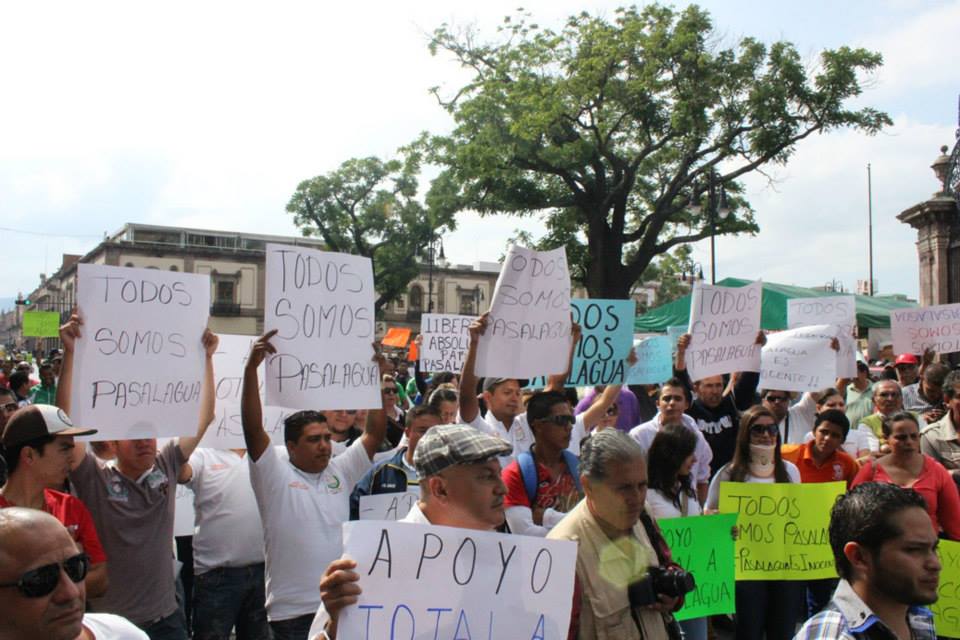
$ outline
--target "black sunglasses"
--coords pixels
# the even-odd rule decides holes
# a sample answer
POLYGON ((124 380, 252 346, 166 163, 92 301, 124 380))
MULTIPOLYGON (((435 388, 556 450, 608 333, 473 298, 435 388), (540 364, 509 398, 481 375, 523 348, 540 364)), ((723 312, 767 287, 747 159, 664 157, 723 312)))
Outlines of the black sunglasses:
POLYGON ((761 425, 755 424, 750 427, 750 431, 751 435, 765 435, 775 436, 779 435, 779 429, 777 425, 761 425))
POLYGON ((75 583, 83 581, 87 574, 90 562, 88 557, 84 552, 63 561, 62 565, 58 563, 49 564, 31 570, 24 573, 17 582, 9 583, 0 583, 0 587, 17 587, 26 598, 37 598, 47 596, 55 590, 59 582, 61 566, 71 580, 75 583))
POLYGON ((571 426, 576 423, 576 418, 572 415, 558 415, 554 416, 550 416, 542 419, 544 422, 550 422, 558 426, 571 426))

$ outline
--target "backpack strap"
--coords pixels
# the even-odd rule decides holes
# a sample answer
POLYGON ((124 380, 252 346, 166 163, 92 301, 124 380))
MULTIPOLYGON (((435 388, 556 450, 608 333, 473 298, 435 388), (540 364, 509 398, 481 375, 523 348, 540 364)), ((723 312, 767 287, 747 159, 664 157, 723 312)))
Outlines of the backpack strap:
POLYGON ((538 478, 536 464, 530 451, 524 451, 517 456, 517 460, 521 476, 524 486, 531 508, 535 506, 535 500, 537 492, 538 478))
POLYGON ((579 457, 568 450, 564 449, 562 453, 568 469, 572 476, 577 490, 583 496, 583 492, 579 476, 579 457))

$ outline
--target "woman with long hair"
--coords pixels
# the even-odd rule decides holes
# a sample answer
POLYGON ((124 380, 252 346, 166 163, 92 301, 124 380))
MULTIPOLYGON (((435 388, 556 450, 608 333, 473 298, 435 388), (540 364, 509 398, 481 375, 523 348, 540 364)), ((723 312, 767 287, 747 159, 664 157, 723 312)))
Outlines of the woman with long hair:
MULTIPOLYGON (((708 511, 716 512, 719 506, 720 483, 725 482, 800 483, 800 475, 797 466, 781 458, 779 430, 774 414, 759 404, 744 412, 740 422, 733 460, 718 470, 710 484, 706 506, 708 511)), ((737 617, 735 640, 784 640, 792 638, 803 613, 804 583, 779 580, 737 580, 735 591, 737 617)))
POLYGON ((459 406, 459 397, 458 392, 454 389, 444 385, 437 388, 430 393, 427 401, 428 405, 438 413, 441 417, 441 424, 453 424, 457 422, 459 406))
MULTIPOLYGON (((691 471, 696 461, 695 451, 698 443, 696 434, 681 424, 668 424, 663 426, 653 439, 648 452, 648 489, 645 503, 648 511, 656 520, 701 515, 702 511, 696 492, 696 481, 692 478, 691 471)), ((685 640, 707 640, 707 617, 684 620, 679 623, 685 640)))
POLYGON ((938 532, 942 531, 951 540, 960 540, 960 496, 956 485, 949 471, 933 458, 921 452, 920 443, 920 429, 917 418, 912 412, 902 411, 892 415, 882 423, 883 433, 890 448, 890 453, 864 464, 850 486, 870 482, 884 482, 915 490, 923 496, 934 527, 938 532))

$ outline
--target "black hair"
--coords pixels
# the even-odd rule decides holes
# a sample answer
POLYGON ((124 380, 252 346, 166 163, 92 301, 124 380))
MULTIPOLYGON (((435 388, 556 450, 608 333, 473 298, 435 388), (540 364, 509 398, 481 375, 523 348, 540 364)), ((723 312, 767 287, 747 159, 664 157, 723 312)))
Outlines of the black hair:
POLYGON ((817 407, 822 406, 832 397, 839 397, 843 399, 844 397, 839 390, 834 387, 829 387, 817 392, 819 398, 816 402, 817 407))
POLYGON ((890 483, 868 482, 852 488, 849 492, 838 497, 831 511, 829 537, 837 571, 841 578, 851 581, 853 568, 843 551, 845 544, 855 542, 875 554, 885 542, 900 536, 903 532, 892 522, 893 516, 906 509, 916 507, 926 511, 926 504, 922 496, 912 489, 906 489, 890 483))
POLYGON ((658 401, 664 388, 670 386, 668 387, 680 388, 683 392, 686 401, 688 405, 691 404, 692 400, 690 392, 686 384, 682 380, 677 377, 672 377, 665 382, 661 384, 657 394, 657 399, 658 401))
POLYGON ((302 435, 305 426, 312 423, 327 423, 326 417, 322 413, 312 410, 302 410, 288 416, 284 421, 284 440, 296 444, 302 435))
POLYGON ((9 377, 9 388, 14 391, 30 381, 29 375, 25 372, 16 369, 9 377))
POLYGON ((57 436, 48 434, 8 447, 0 447, 0 450, 6 463, 8 476, 13 474, 19 464, 20 455, 23 449, 28 447, 37 451, 39 456, 43 456, 45 446, 54 441, 57 436))
POLYGON ((927 366, 922 377, 923 381, 927 384, 939 386, 942 386, 947 376, 951 371, 949 367, 939 362, 934 362, 927 366))
POLYGON ((848 418, 844 412, 836 409, 830 409, 817 414, 814 423, 814 431, 822 422, 828 422, 841 428, 844 441, 847 437, 850 429, 850 423, 848 418))
POLYGON ((679 471, 685 460, 695 452, 698 440, 696 434, 681 424, 669 424, 663 426, 654 438, 648 452, 647 462, 648 470, 648 488, 659 491, 671 500, 677 508, 681 508, 681 500, 683 493, 696 500, 690 475, 680 476, 679 471))
POLYGON ((10 397, 15 398, 15 393, 10 389, 6 387, 0 387, 0 396, 4 396, 5 395, 10 397))
POLYGON ((555 391, 538 391, 533 393, 526 405, 526 412, 528 424, 532 425, 539 420, 542 420, 550 416, 550 412, 553 407, 558 404, 570 404, 564 393, 555 391))
POLYGON ((53 368, 53 364, 49 362, 45 362, 39 366, 38 371, 39 372, 41 372, 45 370, 52 370, 53 368))
POLYGON ((440 411, 431 403, 429 404, 422 404, 414 406, 406 412, 404 424, 407 426, 411 426, 413 420, 420 417, 427 416, 431 416, 441 420, 440 411))
POLYGON ((428 395, 427 404, 439 412, 441 402, 459 402, 459 395, 457 391, 449 388, 439 388, 434 390, 428 395))
POLYGON ((914 414, 908 411, 898 411, 890 416, 883 418, 881 422, 882 430, 885 438, 889 438, 892 433, 893 423, 901 421, 909 421, 915 424, 918 430, 920 428, 918 419, 914 414))

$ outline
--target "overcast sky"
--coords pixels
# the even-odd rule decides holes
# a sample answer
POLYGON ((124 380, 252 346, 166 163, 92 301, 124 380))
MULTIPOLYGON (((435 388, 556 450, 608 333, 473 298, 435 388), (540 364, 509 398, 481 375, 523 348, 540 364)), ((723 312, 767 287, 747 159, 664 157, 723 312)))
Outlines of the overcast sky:
MULTIPOLYGON (((0 119, 0 222, 8 250, 0 276, 0 297, 35 288, 40 273, 56 271, 62 252, 83 253, 127 222, 297 235, 285 205, 299 181, 332 170, 349 157, 388 155, 422 131, 444 132, 451 122, 427 92, 434 84, 454 89, 465 76, 449 58, 429 56, 426 34, 442 23, 475 24, 492 36, 501 19, 521 4, 542 24, 555 25, 580 9, 611 15, 618 3, 553 1, 283 2, 94 2, 6 2, 0 9, 0 56, 4 61, 0 119)), ((814 287, 838 278, 848 289, 867 274, 867 162, 873 165, 875 272, 880 292, 917 295, 916 232, 894 219, 900 211, 930 196, 938 187, 929 168, 942 144, 954 145, 960 75, 956 49, 960 2, 867 1, 783 3, 726 0, 704 3, 728 44, 745 35, 792 41, 809 61, 823 48, 854 44, 883 52, 885 64, 859 102, 888 111, 896 125, 875 138, 842 131, 806 140, 787 166, 774 171, 775 185, 760 176, 745 181, 762 232, 754 237, 718 239, 718 277, 737 276, 814 287)), ((461 214, 458 229, 444 238, 447 257, 456 262, 497 259, 515 228, 538 230, 538 220, 461 214)), ((708 243, 695 249, 695 258, 709 268, 708 243)))

